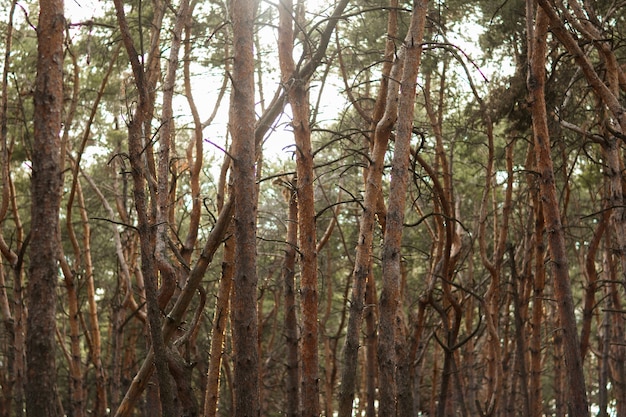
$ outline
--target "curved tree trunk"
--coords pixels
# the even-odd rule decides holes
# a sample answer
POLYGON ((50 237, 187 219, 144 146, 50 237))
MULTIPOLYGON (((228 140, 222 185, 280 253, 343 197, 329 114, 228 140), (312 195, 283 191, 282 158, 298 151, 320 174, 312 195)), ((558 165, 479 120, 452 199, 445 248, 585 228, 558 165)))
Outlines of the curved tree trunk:
POLYGON ((318 333, 317 250, 315 200, 313 183, 315 178, 313 170, 313 156, 311 138, 308 86, 308 78, 299 77, 293 57, 294 35, 293 2, 289 0, 281 3, 280 11, 279 54, 282 80, 288 86, 287 95, 293 114, 292 124, 296 146, 298 218, 301 279, 300 288, 302 308, 301 362, 302 366, 301 375, 302 416, 318 416, 320 412, 318 366, 319 359, 318 348, 318 333))
POLYGON ((413 115, 418 75, 421 61, 422 47, 427 11, 427 0, 415 0, 409 30, 403 45, 405 52, 402 78, 399 86, 401 93, 399 99, 394 156, 392 163, 390 190, 383 244, 382 264, 383 272, 380 307, 378 353, 379 367, 379 386, 380 394, 379 417, 395 417, 397 412, 397 386, 396 329, 400 304, 401 262, 401 246, 409 166, 410 145, 413 127, 413 115))
MULTIPOLYGON (((554 171, 551 155, 544 87, 545 87, 547 46, 548 18, 543 8, 538 8, 535 23, 534 32, 530 35, 528 45, 530 65, 527 79, 532 115, 534 142, 537 161, 537 169, 540 175, 540 192, 546 229, 553 276, 554 293, 559 322, 562 330, 558 331, 562 340, 567 384, 570 415, 574 417, 589 417, 589 411, 584 374, 572 294, 564 235, 554 177, 554 171)), ((526 19, 533 19, 533 15, 529 12, 526 19)))
MULTIPOLYGON (((367 289, 371 288, 370 295, 375 297, 375 287, 372 274, 372 248, 377 204, 382 190, 382 175, 384 168, 384 159, 391 131, 396 119, 396 110, 395 105, 398 91, 395 87, 389 88, 389 74, 393 80, 399 78, 402 68, 400 59, 394 61, 395 47, 394 38, 397 32, 397 11, 392 8, 397 7, 397 1, 392 0, 388 19, 387 38, 381 81, 372 117, 373 131, 370 143, 370 160, 365 177, 365 192, 363 206, 359 224, 359 236, 356 250, 355 263, 352 275, 353 283, 346 336, 342 353, 343 362, 341 371, 338 410, 338 417, 351 417, 356 387, 357 365, 364 306, 366 299, 367 289)), ((372 350, 375 341, 374 329, 368 327, 368 354, 376 355, 372 350)), ((368 368, 375 364, 374 356, 368 355, 368 368)), ((370 327, 374 318, 373 311, 370 310, 370 327)), ((369 368, 368 374, 376 373, 375 369, 369 368)), ((370 396, 368 403, 374 404, 374 398, 370 396)))

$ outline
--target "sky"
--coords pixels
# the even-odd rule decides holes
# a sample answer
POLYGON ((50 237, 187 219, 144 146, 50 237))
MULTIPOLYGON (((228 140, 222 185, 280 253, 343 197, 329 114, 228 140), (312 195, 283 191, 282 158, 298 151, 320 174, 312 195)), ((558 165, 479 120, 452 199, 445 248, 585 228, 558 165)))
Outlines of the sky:
MULTIPOLYGON (((205 120, 211 113, 217 98, 217 89, 222 83, 223 73, 217 73, 198 65, 192 67, 192 73, 196 75, 192 81, 194 98, 199 110, 201 120, 205 120)), ((264 153, 267 158, 274 160, 290 158, 293 150, 293 136, 288 126, 289 112, 287 107, 284 115, 278 120, 270 136, 264 144, 264 153)), ((102 13, 103 0, 65 0, 66 16, 69 22, 74 23, 91 19, 102 13)), ((344 107, 345 101, 336 99, 342 96, 338 93, 339 85, 339 80, 330 80, 324 92, 321 102, 323 107, 319 115, 319 120, 334 119, 340 109, 344 107)), ((223 148, 226 141, 228 114, 228 96, 222 102, 213 124, 203 131, 206 138, 223 148)), ((192 123, 185 97, 179 95, 174 99, 175 113, 179 115, 177 124, 192 123)), ((278 70, 266 77, 263 88, 266 102, 270 101, 279 85, 279 75, 278 70)), ((276 44, 275 34, 273 30, 268 30, 266 35, 262 37, 262 43, 271 48, 276 44)), ((307 7, 317 10, 328 7, 324 0, 307 1, 307 7)), ((313 104, 319 93, 318 85, 313 84, 311 90, 311 100, 313 104)), ((206 143, 205 147, 210 153, 212 145, 206 143)), ((213 148, 218 152, 217 147, 213 148)))
MULTIPOLYGON (((217 96, 217 90, 222 83, 223 74, 194 64, 191 71, 195 74, 192 82, 194 98, 199 109, 201 119, 205 120, 211 113, 217 96)), ((293 138, 289 128, 289 107, 271 132, 271 136, 264 144, 265 156, 273 160, 291 159, 293 148, 293 138)), ((342 91, 343 83, 336 77, 331 76, 320 101, 322 107, 318 119, 323 124, 323 120, 336 120, 338 114, 347 104, 342 91)), ((102 13, 104 0, 65 0, 67 20, 74 23, 91 19, 102 13)), ((479 52, 475 41, 482 30, 478 25, 469 22, 459 27, 457 35, 450 33, 450 41, 462 49, 471 56, 478 56, 479 52)), ((228 97, 226 96, 221 105, 214 123, 204 131, 205 137, 215 143, 220 147, 224 147, 226 140, 228 116, 228 97)), ((266 102, 270 100, 280 83, 278 70, 274 67, 266 76, 263 87, 266 102)), ((185 97, 178 95, 174 102, 178 125, 192 123, 185 97)), ((277 43, 275 30, 267 28, 267 32, 260 40, 271 51, 277 43)), ((307 8, 320 10, 322 8, 328 9, 328 2, 321 0, 307 1, 307 8)), ((311 103, 316 103, 319 92, 319 83, 311 85, 311 103)), ((502 68, 480 68, 489 79, 494 71, 498 71, 502 68)), ((207 143, 205 149, 220 152, 218 148, 207 143)), ((476 83, 480 83, 481 76, 477 71, 473 74, 476 83)), ((269 59, 272 63, 278 61, 277 56, 269 59)))

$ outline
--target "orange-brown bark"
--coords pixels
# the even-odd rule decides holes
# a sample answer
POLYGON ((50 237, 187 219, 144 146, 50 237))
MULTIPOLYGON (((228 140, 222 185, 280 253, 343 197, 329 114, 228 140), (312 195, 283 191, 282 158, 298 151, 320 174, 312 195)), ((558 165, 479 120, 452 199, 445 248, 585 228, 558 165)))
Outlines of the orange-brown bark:
POLYGON ((397 397, 396 372, 397 368, 396 347, 397 340, 396 329, 400 305, 401 259, 401 246, 407 185, 409 170, 409 156, 411 152, 411 140, 413 128, 413 114, 418 75, 421 61, 422 49, 427 11, 427 0, 415 0, 413 4, 413 8, 410 26, 402 47, 404 51, 404 65, 399 87, 401 92, 399 97, 394 155, 392 163, 391 179, 382 254, 383 269, 382 286, 379 304, 380 309, 378 351, 379 377, 379 417, 395 417, 397 413, 397 397))
POLYGON ((61 147, 60 138, 63 104, 63 42, 65 25, 63 0, 41 0, 39 6, 39 21, 37 30, 38 46, 37 73, 34 92, 34 135, 32 161, 31 198, 31 235, 28 298, 28 309, 26 345, 27 368, 26 403, 28 416, 61 416, 61 411, 58 406, 55 353, 56 303, 56 290, 58 274, 59 232, 59 217, 62 186, 60 151, 61 147))
MULTIPOLYGON (((556 332, 561 338, 565 363, 565 373, 567 378, 568 402, 570 412, 573 417, 585 417, 589 415, 589 406, 587 398, 586 387, 573 301, 564 234, 554 178, 554 171, 551 154, 545 96, 546 61, 547 51, 547 37, 549 18, 543 8, 538 8, 533 32, 528 41, 528 52, 530 64, 527 82, 529 93, 537 167, 540 177, 540 192, 544 218, 547 234, 557 312, 561 330, 556 332)), ((532 14, 528 13, 527 19, 533 19, 532 14)))
POLYGON ((235 409, 233 414, 235 417, 256 416, 260 414, 259 393, 259 374, 257 297, 256 246, 256 213, 257 197, 255 169, 256 156, 254 131, 255 119, 253 34, 254 28, 254 3, 246 0, 232 0, 230 4, 233 32, 233 59, 232 84, 229 123, 233 142, 232 151, 233 198, 235 202, 234 233, 236 249, 235 254, 237 261, 235 265, 231 311, 234 368, 233 379, 235 409))
POLYGON ((318 330, 317 249, 315 201, 313 184, 315 177, 313 170, 313 156, 311 140, 308 87, 308 79, 299 77, 293 57, 294 39, 293 2, 289 0, 281 3, 280 9, 279 54, 282 81, 286 86, 286 92, 293 116, 291 124, 293 128, 296 147, 299 249, 301 278, 300 288, 302 311, 301 360, 302 367, 301 378, 302 412, 304 416, 318 416, 320 412, 318 366, 319 359, 318 346, 318 330))

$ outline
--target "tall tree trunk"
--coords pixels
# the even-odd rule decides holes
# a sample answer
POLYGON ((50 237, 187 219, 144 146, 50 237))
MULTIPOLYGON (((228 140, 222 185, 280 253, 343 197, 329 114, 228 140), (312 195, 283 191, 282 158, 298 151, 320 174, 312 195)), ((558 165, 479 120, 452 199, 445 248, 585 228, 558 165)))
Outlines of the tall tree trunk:
POLYGON ((608 239, 607 245, 610 251, 605 258, 604 263, 604 270, 607 275, 606 279, 609 284, 609 289, 610 303, 612 308, 611 313, 614 318, 611 322, 610 336, 610 351, 609 358, 610 374, 613 396, 616 406, 616 415, 620 416, 626 414, 626 367, 624 363, 626 359, 626 350, 621 341, 625 339, 625 334, 623 320, 617 318, 622 316, 623 306, 617 279, 618 275, 616 261, 613 257, 614 240, 608 239))
POLYGON ((597 290, 598 273, 596 269, 596 256, 603 236, 610 219, 610 210, 605 210, 602 214, 598 224, 589 245, 585 259, 584 265, 585 269, 585 275, 587 279, 587 284, 584 295, 583 318, 581 334, 581 353, 583 361, 589 349, 592 324, 594 317, 594 309, 596 302, 595 294, 597 290))
POLYGON ((49 416, 61 416, 56 385, 55 340, 56 291, 58 274, 59 234, 59 219, 62 181, 60 166, 60 138, 63 104, 63 38, 65 25, 63 0, 41 0, 37 31, 38 45, 37 74, 34 95, 34 137, 32 161, 32 176, 31 237, 29 277, 27 333, 26 341, 27 369, 26 399, 27 415, 32 417, 49 416))
POLYGON ((83 227, 83 241, 82 245, 85 250, 85 263, 89 328, 84 330, 89 334, 90 360, 94 367, 95 375, 96 400, 94 413, 96 417, 103 417, 107 414, 108 402, 106 392, 106 377, 104 367, 102 361, 102 346, 97 304, 96 301, 96 288, 94 280, 94 269, 92 257, 91 242, 91 229, 89 225, 89 218, 85 206, 82 190, 81 189, 79 195, 81 219, 83 227))
POLYGON ((154 179, 155 170, 151 147, 148 143, 150 132, 150 121, 153 115, 155 101, 154 90, 158 73, 158 54, 157 47, 165 6, 159 2, 154 3, 155 10, 152 23, 153 27, 150 52, 146 63, 140 62, 128 24, 122 2, 115 0, 115 7, 122 37, 131 65, 139 97, 137 107, 128 125, 129 156, 133 181, 133 197, 136 210, 141 252, 141 273, 144 279, 150 336, 159 388, 159 397, 163 416, 168 417, 178 414, 178 402, 174 392, 174 386, 168 366, 166 347, 166 343, 161 326, 161 310, 159 306, 157 290, 158 273, 157 273, 155 216, 154 179))
MULTIPOLYGON (((16 2, 14 1, 11 7, 7 36, 2 85, 2 96, 0 122, 1 149, 2 153, 0 163, 2 171, 2 201, 0 205, 0 219, 4 222, 10 207, 13 219, 14 240, 18 243, 13 251, 0 233, 0 251, 11 267, 13 279, 12 304, 13 317, 8 330, 11 344, 8 363, 10 368, 9 372, 12 388, 14 416, 19 417, 24 416, 24 393, 26 378, 26 334, 25 329, 27 317, 23 280, 24 274, 23 263, 31 234, 25 236, 24 227, 22 223, 17 200, 16 188, 10 174, 10 166, 11 154, 7 140, 7 122, 8 78, 10 63, 10 54, 12 23, 16 2)), ((6 316, 7 321, 10 316, 6 316)))
POLYGON ((0 408, 0 416, 5 417, 9 417, 13 401, 13 391, 15 379, 13 365, 15 361, 15 352, 13 348, 15 339, 14 328, 14 322, 6 289, 7 288, 5 274, 5 268, 0 264, 0 316, 2 319, 4 329, 3 333, 4 339, 1 345, 7 362, 0 365, 0 385, 1 389, 0 408))
POLYGON ((543 414, 543 399, 541 378, 542 374, 542 324, 544 319, 543 302, 546 276, 545 265, 545 253, 544 234, 545 228, 542 205, 539 198, 539 191, 533 192, 534 234, 534 272, 532 306, 532 313, 530 325, 530 331, 531 331, 529 344, 530 358, 530 399, 531 417, 541 417, 543 414))
MULTIPOLYGON (((8 14, 2 75, 0 97, 0 167, 2 180, 0 210, 0 221, 4 221, 8 212, 11 195, 10 190, 10 158, 7 140, 8 79, 11 63, 11 55, 13 35, 13 24, 17 0, 12 0, 8 14)), ((0 379, 2 389, 3 401, 0 412, 7 416, 10 415, 16 389, 16 376, 15 372, 16 350, 15 318, 11 311, 9 298, 6 290, 7 286, 4 268, 0 272, 0 311, 6 335, 7 350, 6 363, 2 367, 4 375, 0 379)), ((0 251, 8 260, 13 259, 12 265, 17 259, 17 255, 11 250, 0 236, 0 251)))
MULTIPOLYGON (((369 295, 375 298, 375 287, 372 274, 372 249, 377 203, 382 191, 382 175, 384 167, 384 159, 390 135, 397 116, 396 101, 398 91, 395 85, 389 89, 389 79, 398 79, 401 73, 402 65, 401 58, 394 61, 395 47, 394 39, 397 33, 397 0, 391 0, 388 21, 385 57, 381 77, 381 83, 372 116, 373 134, 370 141, 370 160, 365 177, 365 193, 359 225, 359 236, 357 244, 354 269, 352 276, 353 283, 346 336, 342 353, 342 364, 338 405, 338 417, 351 417, 356 387, 358 353, 366 290, 372 290, 369 295), (372 285, 367 285, 370 280, 372 285)), ((375 343, 375 335, 369 332, 374 329, 368 328, 368 366, 374 365, 372 349, 375 343)), ((376 372, 373 368, 368 368, 368 376, 376 372)), ((369 314, 370 319, 374 318, 374 312, 370 309, 369 314)), ((374 404, 374 398, 370 396, 368 403, 374 404)), ((372 408, 368 406, 369 414, 372 408)))
POLYGON ((286 416, 291 417, 296 417, 300 415, 300 397, 299 392, 300 370, 298 350, 298 325, 296 313, 296 290, 295 279, 296 253, 298 229, 298 206, 296 189, 296 179, 287 184, 283 193, 289 205, 288 213, 285 257, 283 262, 284 308, 284 329, 287 353, 286 358, 286 367, 287 377, 285 390, 287 395, 287 405, 286 416))
MULTIPOLYGON (((619 143, 623 141, 626 130, 626 111, 620 99, 620 94, 626 87, 626 76, 623 68, 619 65, 615 52, 606 41, 604 33, 589 20, 587 16, 595 13, 590 2, 584 2, 584 9, 577 0, 568 1, 568 6, 575 11, 571 14, 561 1, 556 7, 546 0, 537 0, 539 4, 549 18, 552 32, 573 57, 592 90, 605 107, 613 116, 612 121, 607 121, 603 127, 610 132, 603 137, 603 145, 607 153, 607 170, 609 177, 612 224, 616 231, 617 249, 622 269, 623 286, 626 285, 626 209, 624 203, 623 175, 620 162, 622 157, 619 143), (596 49, 603 62, 603 78, 596 70, 587 53, 582 50, 581 39, 590 42, 596 49), (570 32, 569 27, 574 27, 581 35, 576 37, 570 32), (556 12, 555 7, 559 8, 560 15, 556 12), (567 28, 564 21, 569 22, 567 28)), ((598 109, 600 114, 605 110, 598 109)))
POLYGON ((281 2, 280 12, 279 55, 282 81, 288 86, 287 94, 293 115, 292 124, 296 146, 298 217, 301 280, 300 289, 302 309, 301 362, 302 366, 301 379, 302 410, 303 416, 318 416, 320 412, 318 366, 319 361, 318 346, 318 323, 317 254, 316 221, 314 187, 313 157, 309 116, 308 78, 300 78, 293 58, 294 36, 293 2, 289 0, 281 2))
POLYGON ((25 403, 26 369, 26 333, 25 329, 27 318, 27 311, 25 303, 25 298, 23 281, 24 273, 22 266, 22 260, 20 259, 14 268, 13 272, 14 278, 13 294, 14 314, 14 355, 13 372, 15 376, 14 407, 16 417, 22 417, 24 414, 25 403))
POLYGON ((259 396, 259 360, 257 346, 258 329, 257 316, 256 232, 256 208, 257 201, 255 169, 255 138, 254 133, 255 119, 253 39, 255 2, 247 0, 231 0, 230 10, 233 32, 233 56, 232 87, 230 113, 230 125, 233 142, 232 150, 233 158, 233 195, 235 202, 234 228, 237 260, 235 267, 231 314, 234 366, 233 384, 235 405, 234 417, 250 417, 259 416, 260 411, 259 396))
MULTIPOLYGON (((543 8, 538 8, 533 32, 528 35, 528 52, 530 63, 527 79, 532 115, 533 131, 538 170, 540 175, 540 189, 545 223, 548 234, 548 241, 553 277, 554 293, 561 330, 565 360, 565 368, 569 393, 568 400, 571 417, 588 417, 589 411, 585 381, 570 280, 564 234, 554 178, 554 172, 551 155, 544 87, 546 75, 547 35, 549 20, 543 8)), ((527 7, 527 19, 533 19, 532 7, 527 7)))
POLYGON ((391 180, 382 255, 383 278, 380 301, 379 335, 378 350, 380 389, 379 417, 395 417, 397 412, 397 391, 396 324, 399 318, 401 271, 401 247, 409 164, 410 146, 413 127, 413 114, 417 81, 421 61, 422 47, 427 11, 427 0, 415 0, 409 30, 402 47, 405 51, 403 71, 399 87, 401 92, 399 99, 394 156, 392 161, 391 180))
POLYGON ((173 153, 174 141, 174 124, 173 109, 174 89, 178 72, 179 54, 183 30, 193 9, 189 4, 189 0, 181 0, 176 15, 174 27, 171 32, 172 36, 171 46, 165 78, 163 84, 163 106, 159 136, 157 190, 156 231, 155 256, 160 274, 159 301, 160 310, 165 310, 179 283, 177 281, 178 274, 168 257, 169 245, 169 233, 174 226, 170 220, 175 198, 172 191, 176 189, 170 185, 170 174, 172 167, 171 153, 173 153))
MULTIPOLYGON (((598 396, 598 409, 599 407, 598 417, 608 417, 608 407, 609 403, 608 396, 609 372, 610 367, 611 335, 611 317, 614 309, 611 292, 612 286, 606 285, 603 292, 604 298, 605 310, 602 314, 599 345, 601 354, 599 359, 598 396)), ((602 253, 602 263, 606 276, 607 280, 611 279, 611 263, 609 249, 605 244, 602 253)), ((609 233, 604 240, 610 242, 609 233)))

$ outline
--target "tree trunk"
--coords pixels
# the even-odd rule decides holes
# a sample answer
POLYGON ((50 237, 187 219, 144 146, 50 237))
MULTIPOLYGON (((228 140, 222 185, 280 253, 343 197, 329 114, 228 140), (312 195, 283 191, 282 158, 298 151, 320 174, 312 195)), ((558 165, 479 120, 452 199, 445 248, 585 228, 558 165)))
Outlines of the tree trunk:
MULTIPOLYGON (((0 97, 0 168, 2 181, 0 211, 0 221, 4 222, 8 211, 11 198, 10 173, 10 155, 7 141, 8 77, 10 71, 13 34, 13 24, 17 0, 12 0, 7 17, 5 45, 0 97)), ((17 358, 16 331, 15 317, 11 310, 9 298, 6 290, 7 286, 4 268, 0 272, 0 310, 6 336, 7 350, 6 363, 1 366, 4 374, 0 379, 2 390, 3 400, 0 412, 8 417, 11 413, 16 392, 23 389, 18 383, 23 387, 22 382, 17 380, 16 371, 17 358)), ((8 261, 13 265, 17 259, 17 255, 11 251, 0 234, 0 250, 8 261)), ((18 411, 22 409, 22 403, 15 407, 18 411)), ((16 298, 14 286, 13 299, 16 298)))
POLYGON ((207 374, 207 383, 205 395, 204 412, 204 417, 215 417, 217 413, 218 402, 219 398, 220 376, 220 371, 222 363, 222 355, 224 346, 225 332, 227 324, 227 319, 230 313, 230 302, 235 262, 235 243, 231 237, 225 241, 222 265, 222 272, 218 290, 211 334, 211 344, 209 356, 209 364, 207 374))
POLYGON ((417 81, 421 61, 422 47, 427 11, 427 0, 415 0, 408 34, 405 38, 403 48, 405 50, 403 71, 400 86, 401 94, 399 98, 394 156, 392 162, 391 179, 383 245, 382 263, 383 271, 382 286, 379 306, 380 310, 378 350, 380 389, 379 417, 395 417, 397 413, 397 387, 396 328, 399 318, 401 271, 401 249, 404 214, 409 170, 409 156, 411 152, 411 141, 413 125, 413 114, 417 81))
POLYGON ((298 230, 298 208, 296 188, 296 178, 287 184, 283 193, 289 205, 288 213, 285 255, 283 263, 284 307, 284 330, 286 345, 286 369, 287 375, 285 388, 287 405, 286 416, 291 417, 296 417, 300 415, 300 392, 299 388, 300 372, 298 349, 298 325, 296 313, 296 290, 295 279, 296 253, 298 230))
POLYGON ((171 46, 165 78, 163 84, 163 99, 158 154, 159 152, 158 164, 156 216, 155 257, 160 274, 159 301, 160 310, 165 310, 179 283, 177 279, 179 275, 169 259, 169 233, 174 227, 171 214, 174 204, 175 196, 171 190, 176 190, 170 184, 170 172, 173 168, 171 155, 173 152, 175 132, 173 109, 174 89, 178 72, 179 54, 182 38, 182 33, 189 16, 193 11, 193 6, 189 7, 189 0, 181 0, 176 15, 175 25, 171 33, 172 37, 171 46))
POLYGON ((377 320, 377 311, 378 299, 376 291, 376 285, 374 277, 371 272, 367 278, 365 300, 367 307, 364 312, 365 325, 366 363, 366 417, 375 417, 376 413, 377 372, 378 370, 376 353, 378 340, 376 328, 377 320))
POLYGON ((541 417, 543 414, 543 400, 541 376, 542 376, 542 324, 544 319, 543 302, 546 276, 545 265, 545 253, 544 234, 545 228, 542 205, 537 191, 533 192, 534 232, 534 272, 532 306, 532 314, 530 326, 531 331, 529 344, 530 358, 530 399, 531 417, 541 417))
MULTIPOLYGON (((368 280, 373 282, 372 269, 372 249, 376 209, 382 186, 382 175, 384 167, 384 159, 390 135, 397 116, 396 101, 398 91, 395 85, 389 89, 389 75, 393 72, 390 79, 398 79, 401 73, 402 64, 400 59, 394 61, 395 47, 394 39, 397 33, 397 0, 392 0, 388 19, 387 38, 381 82, 372 117, 373 131, 370 142, 370 161, 367 169, 364 200, 359 225, 359 236, 356 250, 355 263, 352 277, 353 283, 346 336, 342 353, 343 362, 341 372, 338 405, 338 417, 351 417, 356 387, 358 352, 366 291, 368 280)), ((372 329, 368 328, 368 366, 374 365, 372 349, 376 341, 372 329)), ((375 286, 373 285, 370 295, 375 297, 375 286)), ((370 396, 367 403, 374 404, 374 398, 370 396)), ((373 310, 369 310, 370 319, 374 318, 373 310)), ((367 375, 377 372, 370 368, 367 375)), ((369 414, 372 406, 368 406, 369 414)))
POLYGON ((254 134, 255 118, 253 37, 255 3, 247 0, 232 0, 230 7, 233 31, 233 56, 232 87, 230 113, 230 128, 233 140, 232 152, 233 156, 233 195, 235 202, 234 226, 237 261, 235 265, 231 313, 234 367, 233 383, 235 404, 234 417, 250 417, 259 416, 260 411, 259 396, 259 374, 257 306, 256 242, 256 209, 257 201, 255 167, 255 138, 254 134))
POLYGON ((56 291, 58 274, 59 234, 59 219, 62 179, 60 169, 60 138, 63 104, 63 38, 65 25, 63 0, 41 0, 39 20, 37 31, 38 43, 37 75, 34 94, 34 137, 32 161, 32 176, 31 237, 29 277, 27 333, 26 342, 27 368, 26 400, 28 417, 61 416, 56 385, 55 342, 56 291))
MULTIPOLYGON (((75 417, 83 417, 86 405, 84 389, 82 359, 82 352, 80 340, 80 323, 79 316, 81 313, 79 309, 79 301, 74 274, 69 265, 63 258, 61 262, 67 294, 68 305, 70 340, 70 354, 66 355, 68 363, 70 384, 69 387, 69 394, 70 398, 68 412, 75 417)), ((60 345, 65 343, 64 339, 59 339, 60 345)))
MULTIPOLYGON (((598 409, 599 407, 598 417, 609 417, 608 410, 609 401, 608 392, 610 362, 611 340, 611 317, 614 313, 610 310, 616 309, 613 305, 611 292, 612 286, 607 286, 603 287, 604 303, 606 306, 605 310, 602 314, 599 345, 600 349, 600 354, 598 370, 599 371, 598 382, 598 409)), ((610 253, 605 245, 602 255, 602 263, 604 271, 606 271, 606 279, 611 279, 611 266, 610 253)), ((607 243, 611 240, 608 238, 604 239, 607 243)))
MULTIPOLYGON (((569 392, 568 400, 571 417, 589 417, 589 411, 582 360, 574 310, 564 232, 561 220, 559 205, 554 178, 554 171, 551 157, 544 86, 546 77, 547 35, 549 20, 543 8, 538 8, 534 30, 528 44, 530 66, 527 79, 532 115, 533 131, 538 171, 540 175, 540 191, 546 228, 553 276, 554 293, 559 321, 562 329, 559 333, 563 340, 563 348, 565 359, 565 370, 569 392)), ((532 7, 528 7, 527 19, 533 19, 532 7)))
MULTIPOLYGON (((522 300, 522 290, 523 282, 518 274, 515 261, 515 249, 510 245, 509 252, 509 259, 511 271, 511 276, 512 296, 514 305, 515 343, 516 347, 515 354, 516 369, 519 374, 521 397, 523 414, 530 417, 530 402, 528 386, 528 377, 526 359, 525 360, 527 346, 524 323, 522 300)), ((514 398, 515 390, 515 382, 517 378, 512 376, 511 391, 510 395, 514 398)), ((515 404, 514 400, 511 404, 515 404)))
POLYGON ((155 99, 154 88, 158 74, 158 54, 157 48, 165 7, 161 2, 156 2, 152 24, 153 29, 151 35, 154 41, 146 63, 140 62, 126 18, 123 3, 119 0, 115 0, 115 7, 122 37, 133 71, 134 81, 139 96, 136 110, 128 124, 128 144, 133 182, 133 197, 136 210, 141 252, 141 274, 144 279, 150 336, 159 387, 159 397, 163 416, 168 417, 178 414, 178 402, 174 392, 174 386, 167 362, 166 342, 161 326, 161 313, 157 291, 158 281, 156 250, 155 209, 156 205, 153 180, 155 173, 152 149, 147 142, 147 138, 150 134, 150 121, 153 115, 155 99))
POLYGON ((318 348, 318 325, 317 256, 316 220, 314 188, 313 155, 311 143, 311 131, 309 120, 308 78, 300 78, 293 58, 294 36, 293 1, 281 2, 280 12, 279 55, 282 81, 288 86, 287 94, 293 115, 292 124, 296 146, 298 217, 301 280, 300 287, 302 310, 301 359, 302 368, 301 377, 302 412, 304 416, 318 416, 320 412, 318 366, 319 359, 318 348))

